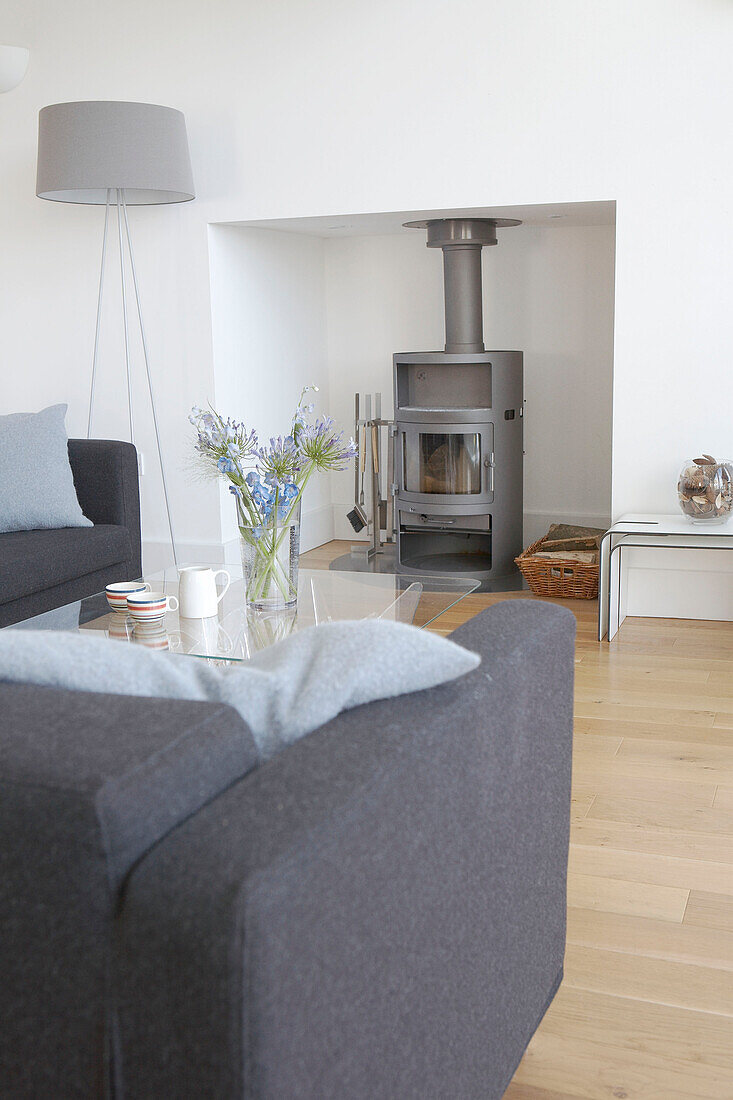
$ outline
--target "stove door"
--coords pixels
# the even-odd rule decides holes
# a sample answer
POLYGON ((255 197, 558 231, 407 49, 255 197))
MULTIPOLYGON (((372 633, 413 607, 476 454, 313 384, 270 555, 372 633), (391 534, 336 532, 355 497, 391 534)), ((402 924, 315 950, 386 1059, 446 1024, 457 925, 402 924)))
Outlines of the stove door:
POLYGON ((441 503, 458 505, 491 503, 493 499, 493 424, 481 425, 410 424, 401 426, 399 435, 400 453, 397 468, 400 472, 399 494, 402 499, 425 505, 441 503))

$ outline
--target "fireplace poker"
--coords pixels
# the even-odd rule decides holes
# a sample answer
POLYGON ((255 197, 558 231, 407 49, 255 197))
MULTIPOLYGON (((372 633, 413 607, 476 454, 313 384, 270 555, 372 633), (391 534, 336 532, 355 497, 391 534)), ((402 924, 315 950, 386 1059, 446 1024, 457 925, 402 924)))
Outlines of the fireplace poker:
POLYGON ((359 427, 358 442, 359 497, 354 507, 346 516, 356 534, 368 525, 368 518, 364 506, 365 499, 364 488, 364 476, 366 464, 366 427, 359 427))
POLYGON ((372 424, 372 448, 375 497, 374 503, 375 521, 378 525, 380 521, 381 490, 380 477, 379 454, 379 432, 376 424, 372 424))

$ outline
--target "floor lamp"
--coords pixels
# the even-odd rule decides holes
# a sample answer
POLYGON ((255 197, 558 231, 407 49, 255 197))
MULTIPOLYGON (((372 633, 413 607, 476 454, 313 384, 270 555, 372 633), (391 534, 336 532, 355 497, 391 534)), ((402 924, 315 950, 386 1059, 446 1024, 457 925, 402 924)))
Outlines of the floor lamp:
POLYGON ((105 269, 111 210, 115 210, 119 255, 130 442, 135 443, 132 394, 126 270, 129 265, 139 327, 174 562, 178 564, 151 372, 128 216, 128 206, 167 204, 189 201, 195 198, 184 115, 178 110, 153 104, 111 101, 84 101, 50 105, 40 110, 36 193, 40 198, 62 202, 105 206, 105 212, 89 405, 87 436, 91 436, 98 358, 105 269))

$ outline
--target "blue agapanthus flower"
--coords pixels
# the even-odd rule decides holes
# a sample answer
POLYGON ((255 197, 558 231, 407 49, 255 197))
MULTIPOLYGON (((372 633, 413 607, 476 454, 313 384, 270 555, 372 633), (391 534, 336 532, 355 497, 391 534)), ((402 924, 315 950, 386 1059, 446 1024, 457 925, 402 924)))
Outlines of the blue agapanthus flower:
MULTIPOLYGON (((277 521, 284 521, 287 517, 300 492, 294 481, 279 481, 266 480, 256 471, 250 471, 245 478, 249 498, 253 505, 249 519, 258 518, 266 525, 271 519, 277 505, 277 521)), ((236 493, 239 499, 244 500, 243 490, 238 489, 236 493)))
POLYGON ((196 427, 197 437, 194 447, 202 458, 216 465, 220 473, 241 478, 243 474, 242 463, 256 452, 258 445, 256 433, 246 429, 245 425, 230 419, 225 420, 214 411, 204 411, 194 406, 188 419, 196 427))
POLYGON ((230 482, 230 490, 237 500, 241 528, 264 532, 269 524, 288 522, 309 479, 314 472, 343 469, 356 450, 353 440, 346 441, 329 416, 312 422, 313 404, 305 401, 308 391, 317 392, 318 386, 306 386, 301 393, 289 434, 270 438, 268 445, 261 446, 255 431, 248 431, 243 423, 224 418, 213 409, 193 408, 189 419, 196 429, 195 449, 206 469, 223 476, 230 482))
POLYGON ((286 484, 294 481, 301 468, 300 455, 293 436, 289 435, 285 437, 270 438, 269 447, 259 449, 257 453, 257 471, 261 479, 273 488, 281 484, 286 484))
POLYGON ((304 425, 298 433, 298 448, 303 458, 311 462, 320 470, 343 470, 350 459, 354 457, 357 449, 353 439, 345 443, 343 432, 336 430, 332 417, 325 417, 310 424, 304 425))

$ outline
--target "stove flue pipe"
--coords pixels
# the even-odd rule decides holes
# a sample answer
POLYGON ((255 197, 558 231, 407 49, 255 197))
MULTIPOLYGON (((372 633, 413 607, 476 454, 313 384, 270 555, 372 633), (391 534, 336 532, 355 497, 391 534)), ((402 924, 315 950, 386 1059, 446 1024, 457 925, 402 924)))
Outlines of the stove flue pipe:
POLYGON ((496 228, 521 224, 515 219, 488 219, 454 218, 405 223, 408 228, 427 228, 427 247, 439 247, 443 250, 446 353, 481 353, 485 351, 483 337, 481 248, 497 244, 496 228))
POLYGON ((483 338, 481 245, 443 245, 445 320, 445 352, 450 353, 464 353, 481 352, 485 350, 483 338))

